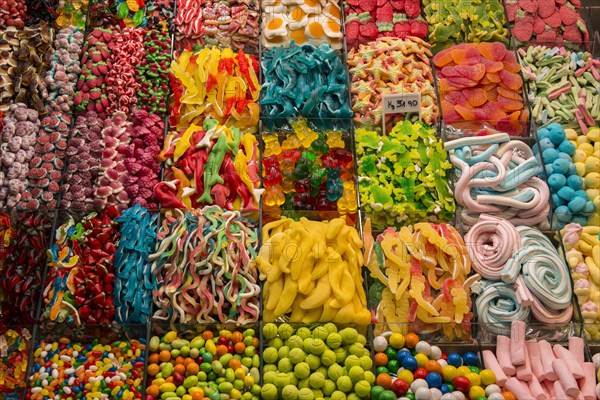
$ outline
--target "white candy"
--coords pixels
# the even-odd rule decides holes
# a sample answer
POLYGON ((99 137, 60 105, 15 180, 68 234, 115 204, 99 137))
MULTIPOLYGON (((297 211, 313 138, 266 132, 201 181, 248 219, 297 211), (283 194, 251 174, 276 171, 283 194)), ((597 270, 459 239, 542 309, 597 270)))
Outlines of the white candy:
POLYGON ((70 357, 66 355, 62 355, 61 354, 60 359, 65 362, 69 362, 71 361, 71 357, 70 357))
POLYGON ((465 396, 462 392, 458 391, 456 391, 452 393, 455 396, 456 400, 465 400, 465 396))
POLYGON ((456 397, 451 393, 446 393, 439 399, 442 400, 456 400, 456 397))
POLYGON ((430 391, 432 400, 439 400, 441 399, 443 395, 441 391, 439 389, 435 388, 431 388, 430 391))
POLYGON ((63 387, 63 389, 64 393, 68 395, 69 394, 71 393, 71 388, 70 388, 67 386, 63 387))
POLYGON ((56 369, 55 368, 52 372, 52 376, 55 380, 58 376, 58 370, 56 369))
POLYGON ((442 355, 442 353, 441 349, 437 346, 432 346, 431 345, 430 350, 429 358, 433 360, 437 360, 439 361, 442 355))
POLYGON ((44 349, 46 352, 51 350, 52 348, 52 344, 47 344, 44 348, 44 349))
POLYGON ((596 386, 596 390, 595 391, 597 399, 600 399, 600 383, 596 386))
POLYGON ((599 368, 600 370, 600 353, 597 353, 593 355, 592 360, 594 363, 596 368, 596 372, 599 368))
POLYGON ((504 400, 504 396, 500 393, 495 392, 488 396, 488 400, 504 400))
POLYGON ((431 400, 432 398, 432 396, 430 390, 426 388, 422 387, 421 387, 415 392, 415 396, 416 400, 431 400))
POLYGON ((494 393, 502 393, 502 392, 499 386, 495 384, 490 384, 492 385, 488 385, 485 389, 485 393, 487 397, 494 393))
POLYGON ((423 379, 415 379, 410 386, 411 390, 416 394, 417 390, 421 388, 423 388, 428 389, 429 387, 427 382, 423 379))
POLYGON ((441 368, 443 368, 447 366, 448 366, 448 364, 446 360, 440 358, 436 361, 440 364, 441 368))
POLYGON ((421 353, 427 356, 431 354, 432 347, 428 342, 424 341, 420 341, 416 344, 415 349, 417 353, 421 353))
POLYGON ((373 343, 373 347, 376 352, 381 352, 385 351, 386 348, 388 343, 386 338, 382 336, 378 336, 374 338, 373 343))

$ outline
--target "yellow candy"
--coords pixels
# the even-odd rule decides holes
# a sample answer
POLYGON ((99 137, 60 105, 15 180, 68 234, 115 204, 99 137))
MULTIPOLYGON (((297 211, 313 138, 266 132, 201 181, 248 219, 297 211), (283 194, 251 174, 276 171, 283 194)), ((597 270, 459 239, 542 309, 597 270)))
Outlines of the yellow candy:
POLYGON ((465 375, 465 377, 470 381, 472 386, 477 386, 481 385, 481 380, 479 374, 472 372, 465 375))
POLYGON ((594 172, 585 175, 584 181, 586 188, 596 189, 600 189, 600 173, 594 172))
POLYGON ((576 162, 575 165, 577 173, 580 177, 584 177, 585 175, 585 164, 582 162, 576 162))
POLYGON ((389 338, 388 340, 390 345, 394 348, 399 350, 400 349, 404 347, 405 339, 403 335, 399 333, 393 333, 389 338))
POLYGON ((488 369, 484 369, 480 371, 479 375, 481 382, 482 385, 487 386, 495 383, 496 381, 496 377, 494 372, 488 369))
POLYGON ((590 141, 595 142, 600 142, 600 128, 596 127, 590 129, 589 130, 586 136, 590 141))
POLYGON ((596 172, 596 173, 600 172, 600 158, 593 156, 589 156, 585 161, 585 167, 586 173, 596 172))
POLYGON ((458 367, 457 370, 459 376, 463 376, 467 377, 468 374, 472 373, 472 372, 469 368, 465 366, 460 366, 462 367, 458 367))
POLYGON ((573 158, 573 162, 578 163, 585 163, 587 156, 587 155, 583 150, 579 149, 577 149, 574 154, 572 160, 573 158))
POLYGON ((424 368, 427 361, 429 361, 429 358, 425 355, 421 353, 419 353, 414 356, 417 362, 419 367, 424 368))
POLYGON ((444 381, 450 382, 454 380, 458 375, 459 377, 459 373, 456 367, 449 365, 448 365, 442 368, 442 374, 444 381))
POLYGON ((587 156, 592 156, 594 148, 592 144, 585 142, 587 143, 583 143, 579 144, 578 149, 579 150, 581 150, 586 153, 587 156))
POLYGON ((480 398, 484 398, 486 397, 485 390, 480 386, 472 386, 469 391, 469 398, 472 400, 476 400, 480 398))
POLYGON ((566 136, 568 140, 575 140, 578 136, 577 132, 575 130, 568 128, 570 129, 565 129, 566 136))
POLYGON ((408 383, 408 385, 411 385, 413 383, 414 379, 414 377, 411 371, 405 369, 401 371, 399 371, 397 375, 398 379, 401 379, 408 383))

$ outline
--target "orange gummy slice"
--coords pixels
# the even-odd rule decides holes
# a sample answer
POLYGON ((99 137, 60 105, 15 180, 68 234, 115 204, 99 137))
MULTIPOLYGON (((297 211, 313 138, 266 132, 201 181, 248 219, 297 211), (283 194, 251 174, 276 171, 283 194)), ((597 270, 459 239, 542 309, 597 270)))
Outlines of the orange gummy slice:
POLYGON ((447 49, 438 53, 434 56, 432 60, 435 66, 438 67, 442 67, 449 64, 453 62, 453 59, 451 53, 451 49, 447 49))
POLYGON ((477 108, 470 109, 459 105, 455 105, 455 110, 461 115, 464 120, 469 121, 473 121, 477 120, 479 121, 483 120, 487 120, 485 112, 481 109, 477 108))
POLYGON ((485 67, 482 63, 478 63, 474 65, 459 65, 455 67, 457 72, 466 78, 474 81, 478 81, 482 79, 485 74, 485 67))
POLYGON ((482 108, 486 116, 486 120, 488 120, 494 122, 494 123, 503 118, 506 118, 507 114, 495 103, 489 102, 485 103, 482 108))
POLYGON ((487 95, 485 90, 481 88, 470 88, 465 90, 464 88, 463 93, 469 104, 474 107, 478 107, 483 105, 487 100, 487 95))
POLYGON ((503 110, 508 111, 517 111, 523 109, 523 102, 520 100, 513 100, 502 96, 498 96, 497 101, 498 106, 502 108, 503 110))
POLYGON ((522 100, 522 96, 521 94, 511 90, 509 90, 501 86, 497 87, 498 94, 506 98, 513 100, 522 100))
POLYGON ((454 48, 451 49, 451 54, 452 58, 457 65, 473 65, 479 63, 480 55, 476 48, 472 47, 463 48, 462 49, 454 48))
POLYGON ((489 73, 499 72, 500 70, 504 69, 504 65, 502 62, 498 61, 491 61, 486 58, 482 58, 481 61, 485 66, 485 71, 489 73))
POLYGON ((478 49, 481 55, 487 59, 493 61, 502 61, 504 58, 507 51, 505 46, 501 43, 497 42, 490 43, 486 42, 478 43, 478 49))
POLYGON ((502 84, 503 84, 510 89, 517 90, 521 88, 523 83, 521 78, 519 74, 509 72, 505 70, 499 71, 499 76, 501 80, 502 84))
POLYGON ((523 127, 519 118, 521 113, 520 111, 516 111, 505 117, 499 120, 496 125, 497 129, 498 129, 511 135, 521 134, 523 127))

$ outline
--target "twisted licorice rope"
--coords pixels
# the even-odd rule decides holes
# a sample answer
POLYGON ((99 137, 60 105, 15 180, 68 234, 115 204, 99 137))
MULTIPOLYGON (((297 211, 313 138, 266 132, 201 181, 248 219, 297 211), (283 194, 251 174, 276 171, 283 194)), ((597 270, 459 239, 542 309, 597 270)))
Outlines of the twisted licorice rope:
POLYGON ((153 292, 154 303, 160 308, 154 315, 155 319, 183 323, 228 322, 243 323, 257 321, 259 313, 259 290, 257 269, 251 267, 250 261, 255 257, 258 238, 249 221, 243 219, 238 211, 224 211, 216 206, 209 206, 202 209, 188 211, 184 214, 180 209, 166 213, 158 237, 160 244, 155 253, 148 257, 152 262, 152 274, 157 278, 158 288, 153 292), (228 316, 223 312, 229 307, 228 316))

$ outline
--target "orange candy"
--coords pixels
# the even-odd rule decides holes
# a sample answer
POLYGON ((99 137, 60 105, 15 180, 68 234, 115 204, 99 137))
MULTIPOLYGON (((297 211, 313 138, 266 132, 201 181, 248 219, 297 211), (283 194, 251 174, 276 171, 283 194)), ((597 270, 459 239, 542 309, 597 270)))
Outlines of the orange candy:
POLYGON ((502 392, 502 394, 505 400, 516 400, 516 398, 512 392, 506 391, 504 392, 502 392))
POLYGON ((150 395, 155 397, 155 398, 159 396, 160 392, 159 387, 158 385, 150 385, 146 390, 146 394, 150 395))
POLYGON ((192 395, 192 400, 202 400, 204 398, 203 393, 199 392, 194 392, 192 395))
POLYGON ((208 340, 212 339, 214 336, 212 332, 213 331, 207 330, 202 333, 202 337, 205 341, 208 340))
POLYGON ((390 375, 386 373, 382 373, 377 376, 376 383, 377 385, 381 386, 385 389, 390 389, 392 385, 392 380, 390 375))
POLYGON ((235 352, 239 354, 243 354, 245 350, 246 347, 244 343, 240 342, 236 342, 238 343, 235 343, 234 348, 235 352))
POLYGON ((159 354, 159 360, 162 362, 167 362, 171 360, 171 355, 170 351, 166 350, 162 350, 159 354))
POLYGON ((384 366, 388 364, 388 358, 386 354, 382 352, 380 352, 375 354, 375 362, 376 366, 384 366))
POLYGON ((186 370, 186 366, 184 364, 180 363, 174 366, 174 372, 182 374, 184 374, 186 370))
POLYGON ((419 341, 419 336, 414 333, 408 333, 405 337, 405 344, 408 348, 412 348, 411 349, 415 347, 419 341))
POLYGON ((158 353, 153 353, 149 355, 148 360, 149 363, 158 363, 160 362, 159 355, 158 353))
POLYGON ((158 364, 154 363, 148 365, 147 371, 150 376, 154 376, 156 375, 160 372, 160 368, 158 364))
POLYGON ((197 363, 193 362, 186 366, 186 372, 187 376, 189 376, 196 375, 199 371, 199 366, 197 363))
POLYGON ((227 353, 228 351, 228 350, 227 346, 223 345, 217 345, 216 348, 217 354, 219 357, 227 353))
POLYGON ((234 343, 242 342, 243 340, 243 335, 241 332, 237 331, 236 331, 232 333, 230 340, 234 343))
POLYGON ((234 371, 242 366, 240 360, 236 359, 237 358, 232 358, 229 362, 229 363, 228 367, 234 370, 234 371))
POLYGON ((427 370, 429 372, 436 372, 441 374, 442 372, 442 368, 438 361, 434 360, 428 360, 425 364, 425 370, 427 370))

